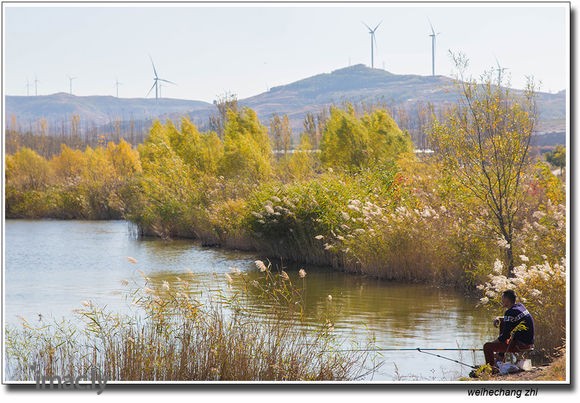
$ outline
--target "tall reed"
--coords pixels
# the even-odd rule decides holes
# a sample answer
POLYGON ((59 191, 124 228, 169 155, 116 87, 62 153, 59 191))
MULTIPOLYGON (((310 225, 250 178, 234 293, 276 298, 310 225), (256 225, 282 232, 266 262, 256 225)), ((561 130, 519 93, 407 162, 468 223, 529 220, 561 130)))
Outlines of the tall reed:
POLYGON ((155 283, 146 277, 144 286, 134 292, 132 300, 139 313, 124 315, 112 313, 87 301, 77 313, 85 325, 81 329, 68 322, 34 325, 24 320, 22 329, 9 328, 6 333, 7 371, 11 380, 34 380, 35 371, 47 376, 88 373, 92 368, 98 369, 111 380, 124 381, 183 381, 192 380, 215 381, 281 381, 290 380, 311 381, 360 379, 376 369, 369 357, 370 353, 337 351, 342 343, 325 323, 315 328, 311 326, 297 326, 302 308, 301 288, 294 285, 285 271, 275 273, 260 261, 261 275, 256 279, 249 281, 244 273, 235 271, 225 276, 228 282, 235 285, 236 293, 213 291, 203 300, 193 295, 189 277, 177 278, 172 282, 155 283), (257 319, 244 301, 244 294, 250 292, 272 306, 271 314, 257 319))

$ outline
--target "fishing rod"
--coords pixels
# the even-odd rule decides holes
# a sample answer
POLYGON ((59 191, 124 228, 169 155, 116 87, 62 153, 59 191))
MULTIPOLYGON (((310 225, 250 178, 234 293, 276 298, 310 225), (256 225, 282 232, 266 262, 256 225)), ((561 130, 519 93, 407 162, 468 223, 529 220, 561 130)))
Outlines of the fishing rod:
POLYGON ((365 349, 355 349, 335 350, 333 351, 352 352, 363 352, 374 351, 378 352, 383 351, 416 351, 450 361, 454 362, 461 365, 469 367, 477 370, 478 366, 471 365, 448 357, 442 356, 438 354, 432 353, 429 351, 471 351, 473 352, 478 351, 482 351, 482 349, 476 348, 418 348, 387 348, 365 349))
MULTIPOLYGON (((460 361, 447 357, 425 351, 419 348, 417 348, 417 352, 418 351, 425 354, 431 355, 436 357, 457 363, 461 365, 469 367, 473 369, 477 369, 480 367, 464 363, 460 361)), ((479 351, 479 348, 478 350, 470 349, 473 351, 479 351)))
POLYGON ((330 352, 365 352, 369 351, 373 352, 388 351, 418 351, 422 352, 427 351, 482 351, 482 348, 420 348, 383 348, 361 349, 349 349, 329 350, 326 351, 330 352))

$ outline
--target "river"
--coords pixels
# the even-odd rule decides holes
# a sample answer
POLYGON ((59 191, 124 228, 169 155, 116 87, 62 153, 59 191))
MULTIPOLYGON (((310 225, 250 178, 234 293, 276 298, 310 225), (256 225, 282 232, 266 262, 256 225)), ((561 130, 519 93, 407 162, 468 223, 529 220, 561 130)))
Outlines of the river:
MULTIPOLYGON (((226 275, 234 266, 243 271, 256 272, 254 260, 264 258, 253 253, 203 247, 191 240, 165 241, 157 239, 139 239, 133 235, 130 224, 124 221, 5 220, 4 325, 20 326, 19 316, 31 321, 66 318, 75 321, 73 310, 80 307, 82 302, 88 300, 119 312, 128 311, 126 279, 131 283, 140 281, 139 269, 152 278, 169 280, 189 271, 194 272, 197 287, 227 289, 226 275), (129 263, 128 257, 136 258, 137 264, 129 263)), ((483 342, 494 337, 489 313, 476 309, 476 301, 452 289, 415 284, 394 283, 334 271, 329 268, 289 265, 286 269, 292 279, 297 278, 299 267, 306 270, 306 318, 313 323, 317 321, 317 309, 330 294, 339 310, 334 329, 345 340, 365 341, 370 336, 375 336, 377 348, 480 348, 483 342)), ((372 377, 372 381, 454 380, 469 373, 469 369, 453 362, 414 351, 389 351, 376 357, 384 364, 372 377)), ((439 352, 439 354, 471 364, 483 362, 482 352, 439 352)), ((256 321, 267 314, 256 304, 256 321)))

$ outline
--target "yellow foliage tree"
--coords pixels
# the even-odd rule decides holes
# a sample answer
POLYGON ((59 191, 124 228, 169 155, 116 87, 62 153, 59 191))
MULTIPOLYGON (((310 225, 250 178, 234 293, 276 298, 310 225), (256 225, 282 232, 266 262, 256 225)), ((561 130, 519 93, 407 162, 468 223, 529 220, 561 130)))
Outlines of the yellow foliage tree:
POLYGON ((430 135, 431 142, 436 154, 448 171, 452 173, 464 192, 468 193, 481 203, 482 208, 488 210, 493 219, 493 228, 504 243, 505 258, 509 276, 512 272, 514 265, 513 237, 515 229, 519 226, 518 214, 525 196, 521 186, 530 165, 529 150, 536 117, 534 84, 530 80, 522 96, 518 99, 512 95, 509 89, 497 84, 490 73, 484 74, 481 84, 464 76, 469 61, 462 55, 453 55, 458 71, 458 82, 461 89, 461 98, 457 106, 448 113, 444 121, 435 120, 430 135))
POLYGON ((393 119, 383 110, 376 110, 359 119, 353 106, 349 104, 345 110, 334 107, 330 109, 330 117, 326 123, 321 143, 321 160, 325 166, 348 168, 362 168, 395 160, 399 154, 412 151, 413 147, 409 134, 401 131, 393 119))
POLYGON ((224 154, 220 163, 220 171, 225 177, 234 178, 232 177, 245 178, 254 181, 264 180, 270 176, 272 171, 271 166, 272 152, 267 130, 259 121, 255 112, 249 108, 245 108, 239 112, 229 110, 227 115, 228 117, 224 132, 224 154))

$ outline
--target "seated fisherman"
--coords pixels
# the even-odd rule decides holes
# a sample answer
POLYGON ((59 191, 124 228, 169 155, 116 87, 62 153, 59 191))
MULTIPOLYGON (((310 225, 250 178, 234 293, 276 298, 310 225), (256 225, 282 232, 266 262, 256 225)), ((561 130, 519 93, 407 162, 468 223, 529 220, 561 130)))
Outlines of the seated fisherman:
POLYGON ((485 343, 483 347, 486 363, 494 367, 496 363, 495 353, 499 353, 498 358, 503 361, 505 351, 514 352, 528 350, 533 348, 534 338, 534 323, 532 317, 523 304, 516 302, 516 293, 512 290, 503 291, 502 298, 502 305, 506 310, 503 318, 499 317, 494 320, 494 326, 499 327, 500 331, 499 337, 495 340, 491 342, 485 343), (520 322, 525 326, 525 330, 520 330, 512 334, 512 332, 520 322))

